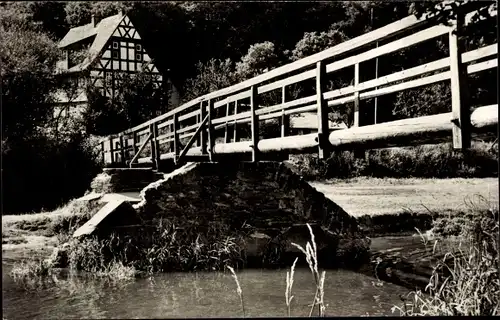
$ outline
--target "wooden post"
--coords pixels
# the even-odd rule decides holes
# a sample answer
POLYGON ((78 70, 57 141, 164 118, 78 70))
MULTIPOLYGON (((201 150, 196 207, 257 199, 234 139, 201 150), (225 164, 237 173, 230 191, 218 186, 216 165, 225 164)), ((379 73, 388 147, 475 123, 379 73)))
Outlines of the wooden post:
POLYGON ((152 136, 150 144, 151 148, 151 159, 154 167, 157 171, 159 168, 159 164, 160 156, 158 148, 159 146, 157 139, 158 133, 157 123, 153 123, 151 124, 150 125, 150 132, 152 136))
POLYGON ((126 160, 130 159, 130 155, 129 140, 129 136, 126 136, 125 140, 124 140, 125 156, 126 160))
MULTIPOLYGON (((233 138, 234 142, 238 142, 237 129, 237 120, 234 120, 234 133, 233 138)), ((235 101, 235 109, 234 113, 235 115, 238 114, 238 101, 235 101)))
MULTIPOLYGON (((374 124, 377 124, 378 103, 378 97, 375 97, 374 100, 374 124)), ((379 58, 377 57, 375 60, 375 79, 379 78, 378 77, 379 62, 379 58)), ((378 42, 376 42, 376 46, 378 49, 378 42)), ((379 88, 377 87, 375 87, 375 90, 379 88)))
MULTIPOLYGON (((225 124, 225 131, 224 142, 229 144, 230 140, 228 132, 228 121, 226 121, 225 124)), ((226 105, 226 117, 230 116, 229 115, 229 101, 226 105)))
POLYGON ((159 134, 158 123, 159 122, 155 122, 153 125, 153 137, 155 148, 155 156, 156 170, 160 170, 160 162, 161 156, 160 143, 158 139, 159 134))
POLYGON ((207 126, 208 132, 208 136, 209 144, 208 148, 209 158, 210 161, 213 161, 213 151, 215 143, 215 135, 213 130, 212 119, 213 121, 215 115, 214 112, 214 100, 212 99, 208 101, 208 113, 209 117, 207 126))
MULTIPOLYGON (((203 119, 202 117, 201 119, 201 113, 196 116, 196 123, 200 126, 203 119)), ((201 143, 201 134, 196 137, 196 146, 199 147, 201 143)))
MULTIPOLYGON (((200 134, 200 140, 201 152, 203 155, 207 154, 207 130, 205 129, 203 129, 200 134)), ((201 119, 204 119, 207 113, 206 109, 204 106, 204 101, 200 102, 200 113, 201 119)))
POLYGON ((120 135, 119 138, 120 154, 120 161, 121 163, 125 163, 125 153, 123 139, 123 135, 120 135))
MULTIPOLYGON (((289 132, 290 121, 290 117, 289 115, 285 115, 285 111, 286 110, 282 109, 281 124, 281 137, 286 137, 289 132)), ((282 104, 285 104, 286 100, 286 88, 284 85, 282 88, 282 104)))
POLYGON ((329 147, 328 136, 329 132, 328 123, 328 110, 327 104, 323 96, 324 89, 326 81, 325 79, 326 71, 326 67, 324 62, 321 61, 317 62, 316 75, 316 89, 317 105, 318 127, 318 147, 319 145, 318 154, 320 159, 324 159, 329 157, 329 147))
POLYGON ((174 113, 173 118, 173 145, 174 151, 173 149, 174 155, 174 161, 177 165, 177 163, 179 152, 179 141, 178 128, 179 130, 178 114, 176 113, 174 113))
POLYGON ((133 138, 132 136, 133 142, 133 149, 134 157, 137 153, 138 148, 136 144, 137 144, 137 133, 135 130, 133 133, 133 138))
POLYGON ((258 103, 257 99, 258 99, 257 87, 255 85, 251 87, 250 103, 251 111, 251 127, 252 149, 252 162, 257 162, 259 159, 258 149, 259 133, 259 122, 258 117, 255 112, 258 107, 258 103))
POLYGON ((113 139, 114 138, 110 137, 110 153, 111 159, 110 157, 111 162, 109 163, 113 164, 114 162, 114 152, 113 139))
MULTIPOLYGON (((359 91, 354 92, 354 122, 353 127, 359 127, 359 91)), ((354 80, 354 87, 356 91, 359 83, 359 63, 355 63, 354 80)))
POLYGON ((456 149, 468 149, 471 145, 471 128, 469 103, 467 93, 467 86, 466 81, 467 73, 466 66, 462 63, 463 41, 459 41, 458 37, 463 27, 464 17, 462 14, 458 14, 456 19, 450 29, 449 36, 450 65, 451 81, 452 109, 452 120, 453 126, 452 130, 453 140, 453 147, 456 149))
POLYGON ((101 146, 102 156, 102 160, 104 166, 106 164, 105 151, 105 146, 104 141, 101 141, 101 146))

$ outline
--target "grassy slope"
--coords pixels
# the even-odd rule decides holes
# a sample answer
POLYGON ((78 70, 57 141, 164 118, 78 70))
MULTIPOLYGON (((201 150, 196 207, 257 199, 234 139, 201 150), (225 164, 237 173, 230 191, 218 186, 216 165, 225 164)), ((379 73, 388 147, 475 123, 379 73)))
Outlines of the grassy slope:
POLYGON ((95 203, 90 204, 74 200, 65 205, 51 212, 46 212, 17 215, 6 215, 2 216, 2 251, 3 257, 10 257, 24 256, 34 254, 45 254, 50 251, 59 243, 53 228, 60 225, 76 223, 77 217, 88 215, 96 212, 105 204, 95 203))
POLYGON ((316 189, 345 209, 350 214, 356 216, 366 215, 395 214, 407 211, 420 212, 427 212, 426 206, 429 210, 438 212, 470 209, 470 200, 476 205, 482 206, 489 205, 481 197, 487 200, 489 204, 498 206, 499 197, 498 193, 499 183, 497 178, 467 179, 460 178, 446 179, 422 179, 418 178, 404 179, 396 179, 388 178, 384 179, 363 177, 346 180, 332 180, 321 182, 310 182, 316 189))

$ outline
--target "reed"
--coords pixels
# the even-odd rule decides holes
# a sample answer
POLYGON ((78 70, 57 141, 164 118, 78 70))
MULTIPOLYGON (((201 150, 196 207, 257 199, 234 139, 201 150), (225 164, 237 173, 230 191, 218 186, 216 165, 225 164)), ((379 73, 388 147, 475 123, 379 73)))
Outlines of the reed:
POLYGON ((234 270, 231 266, 227 266, 227 267, 230 271, 235 282, 237 287, 237 293, 240 299, 241 307, 242 307, 243 317, 245 317, 245 308, 243 294, 238 278, 234 270))
MULTIPOLYGON (((454 316, 458 315, 473 316, 500 315, 499 246, 499 223, 498 209, 487 212, 482 212, 466 225, 463 226, 463 232, 455 248, 447 248, 444 256, 434 268, 431 278, 424 292, 420 291, 413 291, 408 294, 410 301, 404 301, 402 306, 396 306, 392 307, 393 312, 399 311, 401 316, 440 316, 449 315, 454 316)), ((433 248, 433 252, 439 249, 437 239, 433 248)))
MULTIPOLYGON (((323 317, 325 312, 324 295, 324 284, 326 272, 322 270, 321 275, 318 270, 317 249, 314 234, 310 225, 307 224, 311 237, 311 241, 306 243, 306 249, 294 243, 291 244, 304 253, 307 262, 314 278, 316 286, 316 289, 314 298, 309 315, 311 318, 315 306, 318 306, 318 316, 323 317)), ((292 265, 290 272, 287 271, 286 276, 285 302, 287 307, 287 316, 291 317, 291 302, 294 296, 292 294, 292 290, 294 279, 294 275, 296 264, 298 260, 298 256, 292 265)), ((245 311, 243 293, 237 276, 234 270, 231 266, 227 266, 231 273, 237 287, 237 293, 240 298, 241 308, 242 306, 243 316, 245 316, 245 311)))
POLYGON ((315 306, 318 305, 318 316, 323 317, 324 315, 325 307, 323 297, 324 299, 324 283, 326 272, 322 270, 321 275, 318 270, 317 249, 314 234, 310 225, 307 224, 311 237, 311 241, 306 243, 305 249, 301 246, 297 244, 293 243, 291 244, 296 247, 304 254, 309 267, 313 276, 316 286, 316 290, 309 315, 311 317, 315 306))
POLYGON ((297 257, 293 262, 290 272, 287 271, 286 278, 286 284, 285 299, 287 307, 287 316, 290 317, 291 315, 291 302, 294 296, 292 294, 292 290, 294 279, 294 275, 296 263, 298 259, 297 257))

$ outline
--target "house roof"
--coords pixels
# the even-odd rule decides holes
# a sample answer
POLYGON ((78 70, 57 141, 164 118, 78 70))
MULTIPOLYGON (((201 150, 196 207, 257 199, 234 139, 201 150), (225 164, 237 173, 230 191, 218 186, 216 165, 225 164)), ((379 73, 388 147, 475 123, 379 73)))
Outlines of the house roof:
MULTIPOLYGON (((317 114, 313 113, 302 113, 301 115, 295 116, 290 117, 290 127, 297 129, 318 129, 318 119, 317 114)), ((328 126, 330 130, 335 130, 346 129, 347 127, 345 123, 336 123, 332 121, 328 121, 328 126)))
POLYGON ((97 28, 94 27, 93 23, 77 27, 70 29, 63 39, 59 42, 58 46, 59 48, 63 48, 80 41, 96 35, 97 33, 97 28))
POLYGON ((94 27, 92 23, 80 27, 72 28, 61 41, 58 46, 59 48, 63 48, 75 43, 79 42, 90 37, 95 36, 93 42, 88 51, 88 57, 85 58, 83 62, 68 69, 64 70, 58 69, 61 71, 59 72, 70 73, 82 71, 89 67, 99 55, 109 39, 124 17, 121 13, 103 19, 94 27))

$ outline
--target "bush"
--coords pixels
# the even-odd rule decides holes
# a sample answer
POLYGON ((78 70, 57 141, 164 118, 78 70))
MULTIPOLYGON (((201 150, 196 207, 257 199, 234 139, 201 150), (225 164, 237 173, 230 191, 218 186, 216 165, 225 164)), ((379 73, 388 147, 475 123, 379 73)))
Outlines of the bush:
POLYGON ((43 209, 52 209, 74 197, 83 195, 90 184, 91 180, 100 169, 99 157, 94 153, 93 147, 85 136, 77 134, 67 139, 70 141, 56 141, 49 137, 41 136, 27 139, 22 143, 12 144, 6 143, 6 147, 3 151, 3 168, 2 177, 4 189, 4 214, 9 213, 29 212, 43 209), (23 201, 19 201, 19 197, 23 197, 23 201))
POLYGON ((443 178, 462 177, 466 178, 475 177, 493 177, 498 175, 498 147, 496 143, 475 142, 470 150, 463 152, 453 150, 451 143, 436 145, 426 145, 411 147, 371 150, 366 152, 364 158, 357 157, 353 151, 341 151, 335 152, 326 160, 320 160, 316 157, 311 155, 294 156, 291 161, 295 166, 298 173, 311 180, 337 178, 349 178, 361 176, 405 178, 410 177, 443 178))

